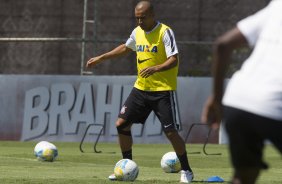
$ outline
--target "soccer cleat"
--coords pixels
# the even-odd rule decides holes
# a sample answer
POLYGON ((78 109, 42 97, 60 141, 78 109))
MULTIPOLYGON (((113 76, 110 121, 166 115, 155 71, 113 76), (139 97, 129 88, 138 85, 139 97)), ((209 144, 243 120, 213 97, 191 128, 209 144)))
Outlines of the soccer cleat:
POLYGON ((194 177, 193 172, 181 170, 181 174, 180 183, 191 183, 194 177))
POLYGON ((118 180, 117 179, 116 177, 115 174, 112 174, 107 178, 112 181, 118 180))

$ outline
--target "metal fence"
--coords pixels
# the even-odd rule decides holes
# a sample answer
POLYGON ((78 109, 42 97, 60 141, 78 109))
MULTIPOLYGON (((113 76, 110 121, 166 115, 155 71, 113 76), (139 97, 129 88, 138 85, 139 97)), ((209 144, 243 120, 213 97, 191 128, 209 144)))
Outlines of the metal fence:
MULTIPOLYGON (((86 60, 95 55, 109 50, 126 40, 135 26, 134 9, 137 0, 86 0, 82 1, 72 0, 65 1, 61 0, 26 0, 22 1, 12 0, 8 1, 0 0, 0 73, 5 74, 68 74, 72 75, 83 74, 108 75, 134 75, 136 70, 134 53, 124 58, 115 59, 104 63, 91 70, 85 70, 86 60)), ((237 21, 267 5, 270 0, 258 0, 254 2, 250 0, 156 0, 152 0, 155 5, 156 15, 158 20, 168 25, 174 30, 180 53, 180 65, 179 76, 210 76, 211 52, 211 44, 217 36, 233 26, 237 21)), ((235 63, 231 66, 229 74, 238 68, 243 60, 248 54, 249 50, 243 49, 234 57, 235 63)))

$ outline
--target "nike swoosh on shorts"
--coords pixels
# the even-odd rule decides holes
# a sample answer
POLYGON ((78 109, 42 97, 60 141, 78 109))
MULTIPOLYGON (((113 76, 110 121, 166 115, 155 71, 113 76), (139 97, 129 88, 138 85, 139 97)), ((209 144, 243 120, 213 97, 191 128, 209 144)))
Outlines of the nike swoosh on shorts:
POLYGON ((167 128, 173 124, 168 124, 170 125, 164 125, 164 128, 167 128))

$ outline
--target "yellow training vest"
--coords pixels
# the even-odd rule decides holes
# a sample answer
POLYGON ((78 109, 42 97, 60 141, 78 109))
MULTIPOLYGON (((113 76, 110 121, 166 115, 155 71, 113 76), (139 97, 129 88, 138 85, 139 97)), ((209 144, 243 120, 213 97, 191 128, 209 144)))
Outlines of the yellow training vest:
POLYGON ((160 23, 157 28, 155 28, 151 33, 147 33, 138 26, 136 29, 136 43, 137 65, 138 75, 134 87, 141 90, 146 91, 159 91, 176 90, 177 84, 178 65, 170 69, 161 72, 157 72, 147 78, 142 78, 139 74, 142 69, 152 66, 158 65, 164 63, 167 59, 165 48, 163 41, 163 37, 165 30, 169 28, 169 27, 165 25, 160 23))

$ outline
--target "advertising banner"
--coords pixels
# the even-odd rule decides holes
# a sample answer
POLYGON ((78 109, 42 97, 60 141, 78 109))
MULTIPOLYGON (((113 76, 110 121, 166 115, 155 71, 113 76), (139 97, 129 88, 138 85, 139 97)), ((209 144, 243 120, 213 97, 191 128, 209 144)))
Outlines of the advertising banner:
MULTIPOLYGON (((117 142, 117 134, 115 123, 118 114, 125 100, 129 94, 134 84, 136 76, 107 76, 41 75, 0 75, 1 92, 0 103, 1 107, 0 116, 0 140, 16 140, 27 141, 32 140, 36 141, 40 140, 76 142, 80 141, 85 131, 86 127, 90 124, 99 124, 96 126, 91 126, 86 137, 85 141, 93 141, 100 131, 101 127, 104 126, 100 139, 103 142, 117 142)), ((200 117, 203 105, 211 90, 211 78, 178 77, 178 87, 175 100, 177 104, 177 119, 180 125, 180 133, 186 142, 193 142, 197 143, 205 141, 208 130, 208 126, 195 126, 188 137, 187 132, 193 123, 200 123, 200 117)), ((144 125, 135 124, 132 129, 133 138, 135 143, 167 143, 168 141, 162 131, 161 125, 157 117, 152 112, 144 125)), ((218 143, 218 131, 212 131, 209 142, 218 143)))

